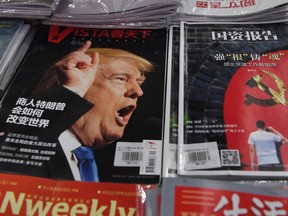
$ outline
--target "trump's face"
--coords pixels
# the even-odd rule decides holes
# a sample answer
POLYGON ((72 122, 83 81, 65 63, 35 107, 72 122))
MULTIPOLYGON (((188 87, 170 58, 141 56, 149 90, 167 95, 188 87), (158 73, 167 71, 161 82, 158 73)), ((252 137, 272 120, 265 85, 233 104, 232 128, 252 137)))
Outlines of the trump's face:
POLYGON ((138 68, 135 61, 131 58, 114 58, 104 65, 100 63, 96 75, 94 82, 84 97, 87 100, 94 104, 94 107, 81 117, 72 127, 72 128, 84 144, 88 146, 100 147, 120 138, 123 136, 124 130, 130 119, 133 112, 136 108, 138 98, 144 94, 140 86, 144 81, 145 77, 141 73, 138 68))

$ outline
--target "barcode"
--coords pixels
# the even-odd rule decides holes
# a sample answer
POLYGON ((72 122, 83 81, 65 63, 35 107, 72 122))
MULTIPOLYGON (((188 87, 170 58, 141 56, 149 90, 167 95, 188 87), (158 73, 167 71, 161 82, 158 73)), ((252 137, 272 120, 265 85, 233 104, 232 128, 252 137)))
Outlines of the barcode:
POLYGON ((241 166, 240 158, 239 153, 239 151, 237 150, 221 150, 221 157, 222 165, 225 166, 241 166))
POLYGON ((169 174, 177 174, 177 169, 175 169, 169 168, 168 171, 169 174))
POLYGON ((210 152, 208 151, 199 151, 195 152, 188 152, 188 158, 187 156, 188 162, 189 164, 194 163, 192 164, 197 163, 201 163, 206 162, 211 160, 210 152))
POLYGON ((156 151, 149 151, 149 153, 148 166, 145 167, 145 171, 148 173, 153 173, 155 172, 156 156, 156 151))
POLYGON ((143 159, 143 152, 122 152, 122 161, 142 161, 143 159))

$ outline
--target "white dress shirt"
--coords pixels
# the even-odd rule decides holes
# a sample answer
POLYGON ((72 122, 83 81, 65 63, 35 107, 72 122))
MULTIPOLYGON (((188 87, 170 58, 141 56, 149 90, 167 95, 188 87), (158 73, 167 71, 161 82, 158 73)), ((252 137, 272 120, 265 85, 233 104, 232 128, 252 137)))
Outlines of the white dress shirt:
POLYGON ((81 181, 80 174, 79 170, 77 165, 78 161, 76 157, 73 153, 72 151, 81 146, 81 144, 75 136, 75 135, 70 132, 72 131, 66 130, 64 132, 60 134, 59 139, 58 137, 61 146, 65 154, 65 155, 70 167, 75 180, 77 181, 81 181))

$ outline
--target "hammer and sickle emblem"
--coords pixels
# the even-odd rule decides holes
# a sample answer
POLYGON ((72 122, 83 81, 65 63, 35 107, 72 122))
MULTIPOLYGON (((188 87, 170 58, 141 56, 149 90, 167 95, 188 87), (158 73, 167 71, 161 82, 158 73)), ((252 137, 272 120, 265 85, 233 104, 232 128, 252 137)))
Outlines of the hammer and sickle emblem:
POLYGON ((270 76, 275 82, 277 86, 278 90, 279 91, 276 91, 261 82, 264 76, 260 75, 256 75, 249 79, 246 83, 250 88, 257 87, 271 97, 270 99, 261 99, 254 97, 249 94, 245 95, 246 99, 245 103, 246 105, 250 105, 252 103, 263 106, 270 106, 278 104, 287 105, 288 103, 287 99, 285 98, 286 94, 286 87, 283 81, 279 77, 269 71, 261 70, 260 71, 270 76))

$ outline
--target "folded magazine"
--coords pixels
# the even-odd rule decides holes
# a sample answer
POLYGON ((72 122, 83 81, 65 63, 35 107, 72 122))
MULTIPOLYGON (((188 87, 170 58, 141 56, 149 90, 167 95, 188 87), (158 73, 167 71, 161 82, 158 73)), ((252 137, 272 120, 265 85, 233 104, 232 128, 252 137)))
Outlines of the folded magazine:
POLYGON ((179 54, 180 32, 180 26, 172 25, 169 29, 169 48, 168 52, 167 75, 166 95, 165 116, 164 136, 163 147, 163 165, 162 167, 163 177, 173 177, 177 176, 177 163, 178 145, 177 147, 178 139, 178 104, 179 94, 178 96, 179 88, 179 54))
POLYGON ((286 23, 272 24, 214 24, 200 25, 182 22, 181 26, 180 55, 179 129, 178 158, 178 174, 184 175, 221 176, 234 176, 262 178, 287 178, 288 174, 287 147, 287 135, 286 123, 287 104, 286 87, 288 80, 286 71, 288 40, 288 27, 286 23))
POLYGON ((160 182, 162 159, 162 128, 164 112, 164 102, 166 71, 166 55, 167 29, 99 29, 51 26, 42 25, 30 50, 4 94, 1 102, 0 117, 0 172, 28 175, 48 178, 80 181, 80 176, 72 148, 76 143, 84 145, 91 135, 100 129, 102 135, 93 137, 94 153, 100 182, 156 183, 160 182), (81 96, 79 92, 66 87, 71 83, 65 81, 71 74, 70 65, 73 71, 89 69, 91 64, 95 64, 100 61, 95 77, 102 75, 101 82, 96 77, 86 94, 81 96), (96 82, 106 90, 93 91, 96 82), (97 122, 103 122, 96 127, 91 125, 97 122), (84 47, 90 44, 88 50, 82 51, 84 47), (83 58, 79 62, 75 60, 79 56, 83 58), (98 60, 94 50, 99 53, 98 60), (98 115, 96 110, 103 110, 98 115), (128 65, 125 61, 131 61, 128 65))

